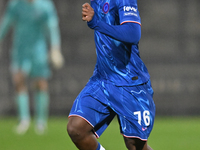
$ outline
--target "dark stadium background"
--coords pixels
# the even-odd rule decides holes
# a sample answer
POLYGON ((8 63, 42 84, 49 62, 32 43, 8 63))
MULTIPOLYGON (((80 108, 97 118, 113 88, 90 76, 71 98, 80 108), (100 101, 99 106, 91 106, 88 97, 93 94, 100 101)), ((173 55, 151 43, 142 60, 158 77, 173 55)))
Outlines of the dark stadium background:
MULTIPOLYGON (((139 47, 141 56, 146 65, 147 66, 151 76, 152 84, 155 93, 154 98, 157 109, 157 115, 174 116, 200 115, 200 29, 200 21, 199 17, 200 11, 199 7, 200 5, 200 0, 156 0, 152 1, 146 0, 138 0, 139 8, 142 21, 142 36, 139 47)), ((60 26, 62 42, 62 49, 65 59, 65 66, 60 70, 53 70, 53 75, 50 81, 50 92, 51 96, 50 109, 50 115, 62 115, 67 116, 72 105, 73 101, 84 86, 93 72, 93 69, 96 61, 95 48, 93 38, 93 31, 88 28, 85 22, 81 21, 81 7, 84 2, 88 2, 90 1, 76 0, 54 0, 60 20, 60 26)), ((9 68, 9 51, 11 43, 11 31, 4 40, 0 49, 0 116, 5 116, 16 115, 15 104, 13 98, 14 93, 9 68)), ((0 17, 2 15, 8 0, 0 0, 0 17)), ((31 99, 32 113, 33 111, 33 100, 31 99)))

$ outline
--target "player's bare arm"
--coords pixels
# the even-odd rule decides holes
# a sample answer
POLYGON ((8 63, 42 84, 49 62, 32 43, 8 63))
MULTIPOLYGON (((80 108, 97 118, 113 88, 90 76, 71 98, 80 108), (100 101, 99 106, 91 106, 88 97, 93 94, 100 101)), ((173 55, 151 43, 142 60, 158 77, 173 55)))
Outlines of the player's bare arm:
POLYGON ((84 3, 82 6, 82 19, 83 21, 87 21, 87 22, 91 21, 94 15, 94 10, 90 5, 89 3, 84 3))

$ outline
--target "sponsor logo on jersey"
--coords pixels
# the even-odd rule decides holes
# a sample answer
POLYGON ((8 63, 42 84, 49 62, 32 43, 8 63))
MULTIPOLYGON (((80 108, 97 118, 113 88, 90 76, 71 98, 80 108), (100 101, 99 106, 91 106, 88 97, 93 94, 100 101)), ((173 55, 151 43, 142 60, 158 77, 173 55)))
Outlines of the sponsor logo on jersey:
POLYGON ((130 6, 124 6, 123 8, 125 12, 130 11, 132 11, 137 12, 137 8, 130 6))
POLYGON ((124 13, 124 16, 137 16, 135 17, 139 16, 135 13, 127 12, 129 13, 124 13))
POLYGON ((137 12, 137 8, 136 8, 132 6, 124 6, 123 8, 124 12, 124 16, 136 16, 137 17, 138 16, 137 12))
POLYGON ((102 9, 105 14, 107 14, 109 10, 109 3, 107 1, 103 6, 103 8, 102 9))

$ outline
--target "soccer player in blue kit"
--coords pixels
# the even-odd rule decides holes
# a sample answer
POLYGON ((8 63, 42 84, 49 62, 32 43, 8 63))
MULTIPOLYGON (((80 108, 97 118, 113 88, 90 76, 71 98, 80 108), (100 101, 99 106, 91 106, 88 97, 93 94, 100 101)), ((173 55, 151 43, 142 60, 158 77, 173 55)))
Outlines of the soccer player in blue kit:
POLYGON ((115 116, 117 116, 120 127, 120 131, 124 138, 127 149, 132 150, 152 150, 152 148, 146 144, 154 123, 155 111, 155 105, 153 101, 153 91, 150 80, 150 76, 146 68, 139 55, 138 45, 141 35, 141 22, 137 5, 137 0, 91 0, 91 6, 88 2, 82 5, 82 20, 87 22, 89 27, 94 30, 94 36, 96 48, 97 60, 93 75, 85 87, 78 96, 75 101, 70 112, 67 128, 68 133, 77 148, 81 150, 106 150, 96 139, 101 135, 115 116))
POLYGON ((61 46, 60 39, 60 35, 58 22, 58 18, 54 4, 51 0, 9 0, 5 13, 2 19, 0 31, 0 42, 4 38, 9 29, 13 28, 13 42, 11 54, 11 68, 14 86, 15 86, 15 98, 18 109, 19 119, 19 124, 16 128, 16 132, 19 134, 25 134, 29 127, 31 119, 29 107, 29 95, 27 86, 26 82, 29 77, 34 80, 35 86, 35 91, 34 95, 35 103, 35 111, 36 133, 43 134, 47 126, 48 112, 49 99, 48 86, 48 79, 51 75, 48 58, 50 49, 52 63, 55 67, 60 68, 63 63, 63 58, 61 54, 60 47, 61 46))

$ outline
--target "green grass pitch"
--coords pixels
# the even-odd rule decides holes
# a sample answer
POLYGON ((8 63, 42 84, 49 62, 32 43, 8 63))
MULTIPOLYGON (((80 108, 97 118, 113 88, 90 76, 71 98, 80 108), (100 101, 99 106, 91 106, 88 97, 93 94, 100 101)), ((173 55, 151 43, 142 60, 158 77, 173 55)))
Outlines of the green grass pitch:
MULTIPOLYGON (((0 150, 78 150, 73 144, 68 136, 66 130, 67 118, 61 117, 50 117, 48 127, 48 132, 44 135, 40 136, 35 134, 33 124, 30 128, 28 132, 24 135, 19 136, 14 133, 13 130, 14 125, 17 123, 16 118, 4 117, 0 117, 0 150)), ((200 144, 199 146, 200 136, 200 117, 156 117, 154 128, 149 138, 149 145, 155 150, 200 150, 200 144)), ((103 134, 98 140, 107 150, 126 150, 123 140, 122 136, 119 132, 119 127, 116 119, 115 118, 107 129, 103 134)))

